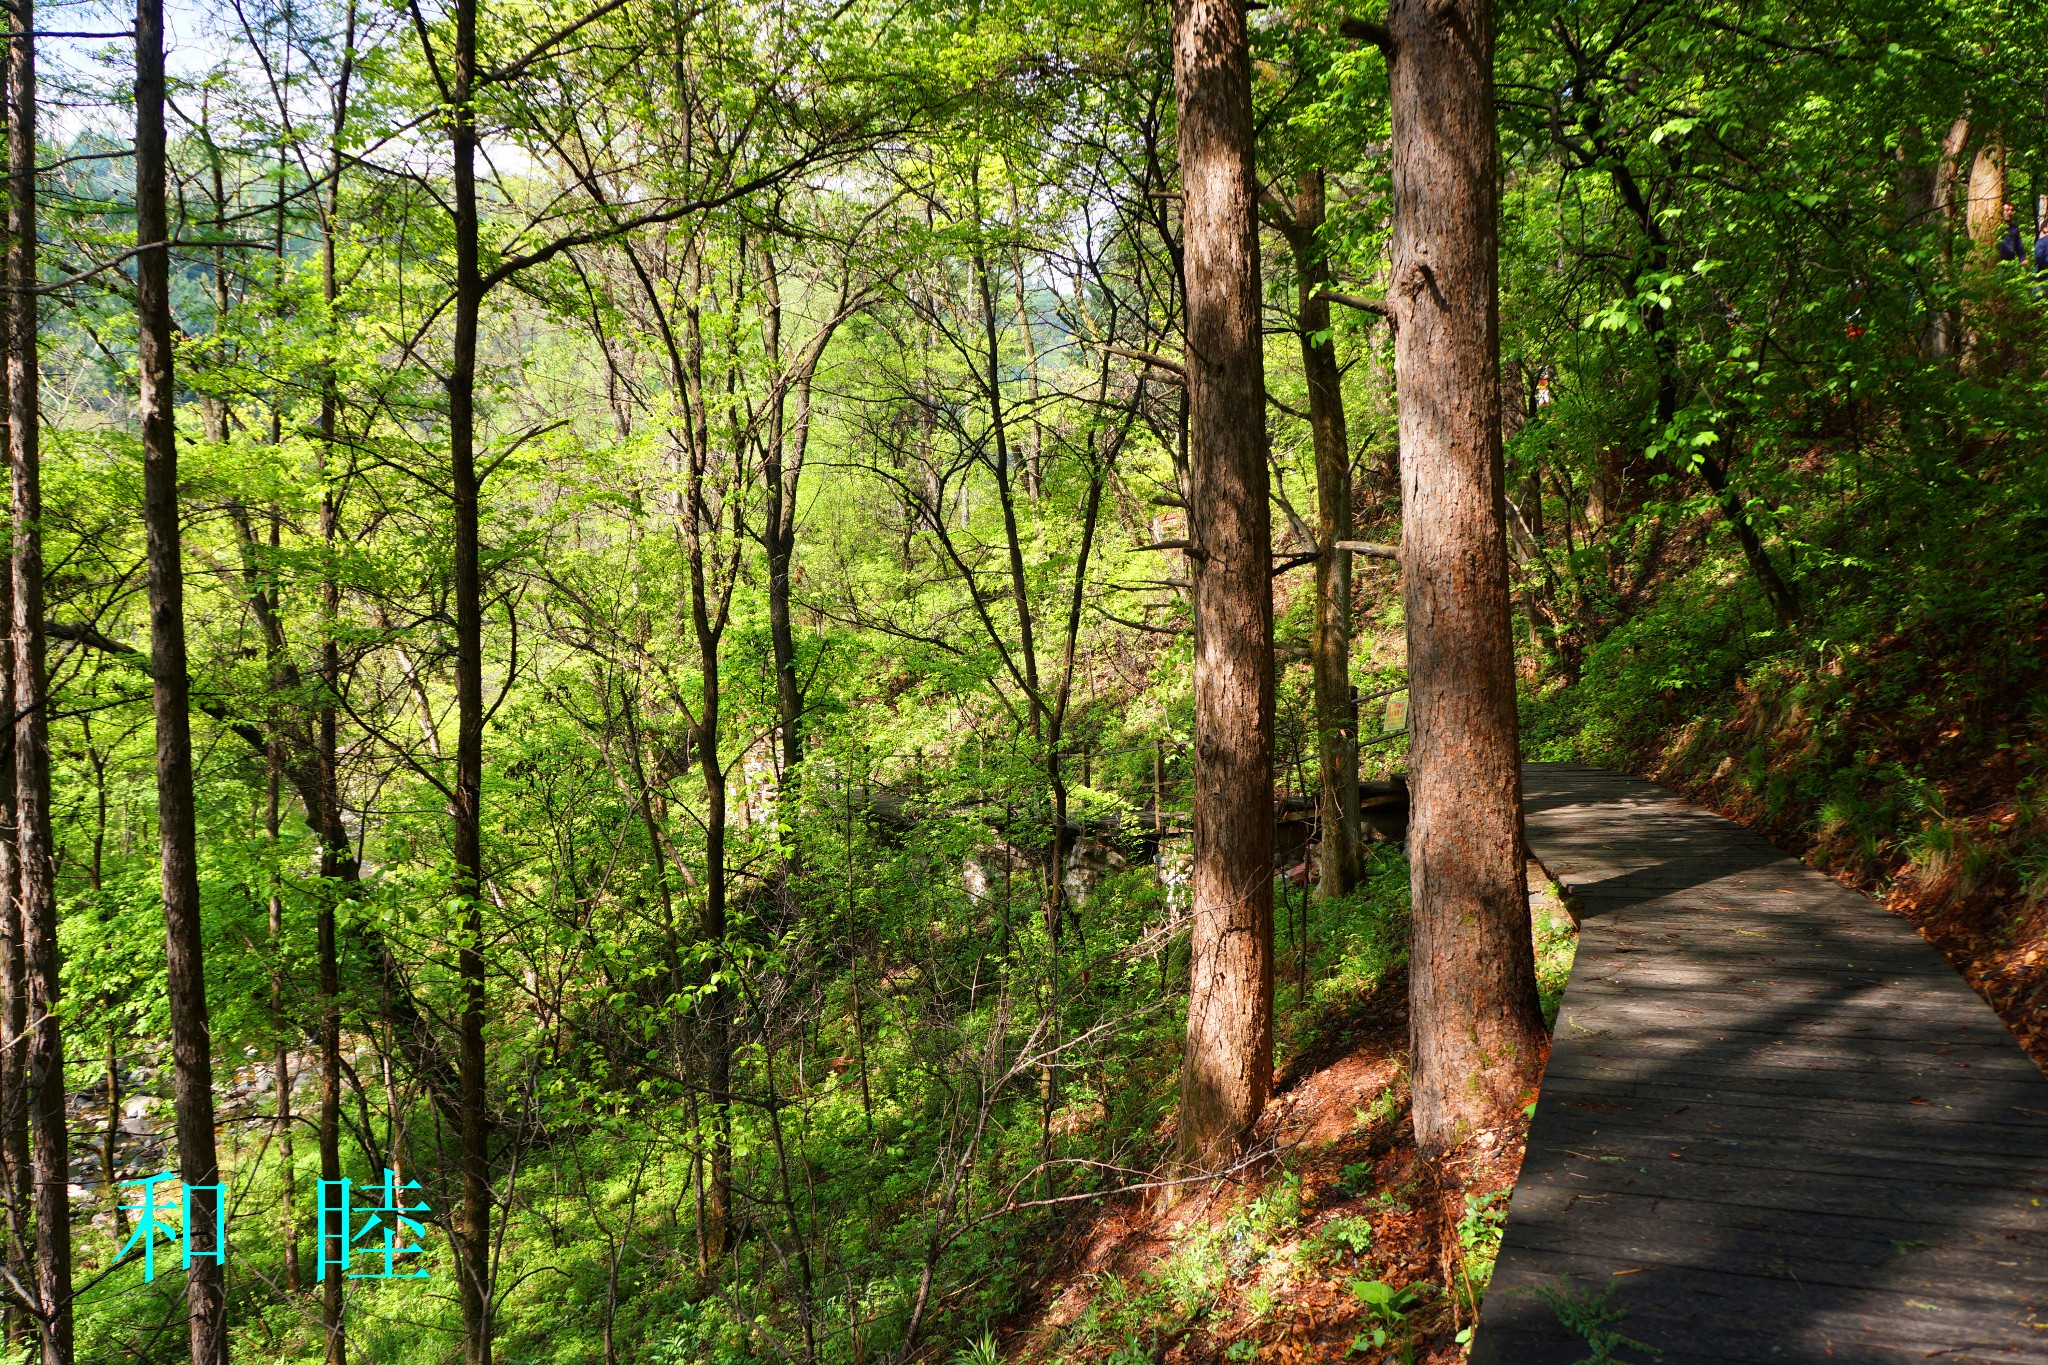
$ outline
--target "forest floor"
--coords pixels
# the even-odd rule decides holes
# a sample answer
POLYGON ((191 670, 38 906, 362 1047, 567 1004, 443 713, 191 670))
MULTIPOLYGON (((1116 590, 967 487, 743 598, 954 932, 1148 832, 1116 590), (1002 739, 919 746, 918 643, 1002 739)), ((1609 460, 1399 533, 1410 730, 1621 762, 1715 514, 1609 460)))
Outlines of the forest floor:
MULTIPOLYGON (((1527 1115, 1483 1132, 1435 1163, 1418 1162, 1408 1110, 1405 965, 1344 1004, 1294 1016, 1275 1095, 1256 1133, 1265 1157, 1243 1178, 1164 1208, 1141 1194, 1115 1197, 1069 1221, 1063 1243, 1000 1343, 1003 1359, 1020 1362, 1191 1365, 1228 1361, 1448 1364, 1466 1355, 1460 1336, 1475 1320, 1523 1153, 1527 1115)), ((1546 883, 1532 889, 1532 912, 1543 969, 1546 1011, 1553 1018, 1575 943, 1568 919, 1546 883)))

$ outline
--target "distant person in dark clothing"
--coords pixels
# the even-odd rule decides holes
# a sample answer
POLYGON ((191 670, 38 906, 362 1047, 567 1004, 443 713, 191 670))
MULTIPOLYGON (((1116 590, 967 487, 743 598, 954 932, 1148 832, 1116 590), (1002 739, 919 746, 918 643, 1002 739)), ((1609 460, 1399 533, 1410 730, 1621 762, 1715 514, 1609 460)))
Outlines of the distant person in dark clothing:
POLYGON ((2037 275, 2048 273, 2048 221, 2044 221, 2037 233, 2032 252, 2033 267, 2037 275))
POLYGON ((2014 206, 2008 202, 2003 207, 2004 230, 1998 244, 1998 255, 2001 262, 2026 260, 2027 253, 2014 206))

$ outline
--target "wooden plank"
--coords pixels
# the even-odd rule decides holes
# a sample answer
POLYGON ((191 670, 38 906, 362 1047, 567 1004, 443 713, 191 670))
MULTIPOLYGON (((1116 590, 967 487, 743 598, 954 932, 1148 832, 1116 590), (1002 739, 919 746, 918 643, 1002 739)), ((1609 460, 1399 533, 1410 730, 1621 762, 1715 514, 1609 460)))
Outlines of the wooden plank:
POLYGON ((1533 1291, 1573 1275, 1580 1286, 1613 1284, 1620 1330, 1662 1349, 1664 1365, 1711 1361, 2048 1361, 2048 1084, 1991 1011, 1910 926, 1747 833, 1642 781, 1571 765, 1529 765, 1524 776, 1530 851, 1573 897, 1582 937, 1472 1358, 1483 1365, 1566 1365, 1590 1354, 1533 1291))
MULTIPOLYGON (((1674 1123, 1660 1116, 1631 1113, 1622 1115, 1564 1114, 1546 1128, 1546 1135, 1579 1151, 1641 1163, 1691 1162, 1819 1173, 1855 1172, 1870 1180, 1930 1181, 1957 1186, 1988 1184, 2025 1190, 2031 1195, 2048 1193, 2048 1170, 2040 1166, 2038 1146, 2005 1134, 1983 1138, 1892 1127, 1856 1132, 1815 1127, 1798 1132, 1756 1123, 1709 1132, 1698 1123, 1674 1123)), ((1681 1181, 1684 1173, 1669 1173, 1672 1180, 1681 1181)))
MULTIPOLYGON (((1581 1218, 1589 1228, 1610 1219, 1654 1218, 1745 1231, 1767 1231, 1799 1237, 1817 1236, 1859 1258, 1869 1251, 1883 1259, 1908 1253, 1941 1259, 1954 1248, 1929 1247, 1920 1236, 1929 1220, 1903 1207, 1867 1214, 1830 1206, 1825 1234, 1817 1233, 1812 1208, 1782 1209, 1753 1205, 1739 1208, 1717 1199, 1692 1199, 1668 1191, 1592 1190, 1573 1182, 1554 1182, 1533 1186, 1517 1209, 1516 1243, 1530 1242, 1552 1225, 1581 1218)), ((1969 1224, 1962 1231, 1969 1255, 1987 1251, 1995 1265, 2048 1253, 2048 1232, 2030 1227, 2001 1228, 1969 1224)), ((1959 1205, 1947 1205, 1940 1214, 1950 1221, 1959 1205)))
MULTIPOLYGON (((1815 1116, 1847 1123, 1864 1122, 1896 1110, 1899 1100, 1871 1098, 1858 1087, 1843 1087, 1838 1094, 1819 1090, 1803 1079, 1789 1079, 1774 1083, 1754 1081, 1740 1088, 1732 1084, 1703 1096, 1692 1076, 1655 1076, 1618 1084, 1608 1079, 1580 1084, 1562 1076, 1546 1076, 1543 1102, 1598 1111, 1626 1112, 1638 1102, 1656 1112, 1684 1109, 1731 1108, 1754 1107, 1774 1111, 1789 1101, 1802 1101, 1815 1116)), ((1966 1128, 2008 1125, 2027 1144, 2036 1140, 2039 1125, 2022 1104, 1998 1105, 1992 1096, 1964 1106, 1951 1103, 1955 1096, 1945 1094, 1941 1100, 1918 1106, 1917 1123, 1962 1125, 1966 1128)))
POLYGON ((2016 1203, 1984 1199, 1981 1188, 1975 1200, 1963 1200, 1946 1183, 1889 1184, 1875 1190, 1861 1177, 1820 1173, 1769 1171, 1719 1164, 1693 1170, 1682 1186, 1662 1179, 1665 1173, 1641 1170, 1646 1163, 1593 1163, 1566 1170, 1534 1170, 1515 1190, 1549 1188, 1573 1193, 1676 1197, 1727 1207, 1731 1219, 1772 1212, 1803 1215, 1823 1223, 1836 1217, 1904 1219, 1916 1226, 1953 1223, 1957 1209, 1967 1209, 1973 1225, 2018 1234, 2036 1233, 2041 1227, 2040 1211, 2023 1200, 2016 1203))
POLYGON ((1635 1198, 1592 1210, 1576 1209, 1577 1220, 1553 1219, 1531 1225, 1517 1240, 1517 1248, 1547 1253, 1574 1253, 1589 1245, 1581 1230, 1569 1224, 1581 1221, 1598 1231, 1601 1254, 1625 1264, 1705 1269, 1721 1268, 1839 1288, 1877 1288, 1992 1308, 2030 1309, 2036 1299, 2020 1281, 2040 1277, 2048 1260, 2048 1247, 1994 1238, 1967 1247, 1953 1242, 1931 1248, 1915 1245, 1925 1239, 1902 1234, 1881 1240, 1850 1239, 1828 1232, 1800 1231, 1754 1219, 1749 1227, 1709 1217, 1667 1217, 1653 1200, 1635 1198))
POLYGON ((2013 1074, 1997 1063, 1973 1065, 1969 1056, 1925 1050, 1886 1052, 1855 1045, 1855 1040, 1813 1041, 1786 1040, 1775 1044, 1714 1046, 1727 1040, 1727 1034, 1697 1041, 1656 1036, 1646 1031, 1629 1031, 1620 1020, 1596 1030, 1564 1022, 1557 1036, 1575 1041, 1580 1068, 1600 1067, 1620 1076, 1649 1070, 1736 1075, 1771 1070, 1805 1070, 1895 1078, 1901 1083, 1929 1084, 1977 1079, 1968 1073, 1989 1071, 1994 1078, 2013 1074))
POLYGON ((1700 1024, 1712 1023, 1719 1035, 1741 1046, 1766 1047, 1794 1044, 1916 1043, 1938 1054, 1958 1056, 1977 1065, 2002 1065, 2012 1048, 2011 1037, 1958 1028, 1950 1039, 1928 1041, 1927 1027, 1945 1022, 1942 1011, 1870 1010, 1820 999, 1783 1004, 1773 1010, 1752 1010, 1753 1018, 1740 1013, 1750 1002, 1722 997, 1686 997, 1662 1002, 1633 993, 1612 993, 1602 1000, 1600 1014, 1605 1024, 1618 1022, 1651 1036, 1667 1034, 1696 1042, 1700 1024))
MULTIPOLYGON (((1492 1325, 1487 1312, 1498 1301, 1515 1309, 1507 1321, 1533 1336, 1555 1331, 1555 1314, 1532 1290, 1563 1287, 1582 1298, 1595 1286, 1615 1285, 1610 1304, 1625 1313, 1614 1328, 1664 1352, 1709 1344, 1739 1360, 1744 1340, 1761 1346, 1767 1359, 1866 1361, 1873 1346, 1911 1347, 1918 1358, 1954 1359, 1950 1350, 1997 1351, 1997 1359, 2048 1362, 2048 1333, 2032 1328, 2033 1314, 2025 1307, 1957 1299, 1882 1286, 1856 1287, 1804 1282, 1790 1275, 1643 1264, 1619 1256, 1589 1255, 1567 1250, 1541 1253, 1547 1273, 1535 1281, 1497 1272, 1482 1311, 1480 1341, 1492 1325)), ((1503 1359, 1474 1349, 1473 1362, 1503 1359)), ((1581 1340, 1578 1355, 1560 1358, 1577 1362, 1586 1354, 1581 1340)), ((1640 1352, 1624 1358, 1648 1360, 1640 1352)))
POLYGON ((1720 1172, 1741 1172, 1746 1180, 1803 1180, 1830 1175, 1856 1182, 1853 1200, 1835 1205, 1847 1209, 1880 1210, 1923 1195, 1937 1195, 1964 1204, 1981 1201, 1988 1192, 2005 1191, 2048 1199, 2048 1178, 2037 1174, 2012 1178, 2001 1177, 1998 1160, 1984 1160, 1972 1167, 1948 1160, 1917 1163, 1895 1153, 1861 1149, 1832 1150, 1816 1142, 1731 1141, 1725 1145, 1694 1144, 1681 1150, 1659 1135, 1604 1132, 1597 1137, 1566 1132, 1556 1138, 1590 1154, 1584 1160, 1558 1167, 1561 1177, 1591 1180, 1597 1173, 1585 1168, 1592 1162, 1615 1165, 1642 1178, 1645 1186, 1693 1196, 1728 1185, 1720 1172))

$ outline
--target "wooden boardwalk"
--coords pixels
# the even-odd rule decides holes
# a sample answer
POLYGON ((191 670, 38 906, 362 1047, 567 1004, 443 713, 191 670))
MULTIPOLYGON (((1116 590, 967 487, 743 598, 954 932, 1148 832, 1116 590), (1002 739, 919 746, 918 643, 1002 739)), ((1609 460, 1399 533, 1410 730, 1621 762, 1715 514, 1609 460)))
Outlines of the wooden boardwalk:
POLYGON ((1591 1359, 1682 1365, 1709 1362, 2048 1362, 2048 1082, 1982 1000, 1908 924, 1745 831, 1644 781, 1579 766, 1535 764, 1525 774, 1530 849, 1577 903, 1581 941, 1471 1360, 1482 1365, 1566 1365, 1591 1359), (1617 1346, 1605 1357, 1564 1326, 1550 1291, 1585 1303, 1603 1293, 1611 1330, 1662 1353, 1617 1346))

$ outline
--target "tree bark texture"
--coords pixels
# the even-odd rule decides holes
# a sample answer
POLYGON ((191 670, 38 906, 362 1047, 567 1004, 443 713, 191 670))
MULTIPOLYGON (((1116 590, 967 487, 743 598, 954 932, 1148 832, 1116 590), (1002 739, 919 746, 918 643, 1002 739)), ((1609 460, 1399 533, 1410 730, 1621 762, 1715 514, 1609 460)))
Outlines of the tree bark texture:
POLYGON ((1410 690, 1413 938, 1410 989, 1414 1128, 1423 1151, 1443 1150, 1493 1120, 1540 1075, 1542 1037, 1523 873, 1520 788, 1498 396, 1496 137, 1491 0, 1395 0, 1389 13, 1394 221, 1392 272, 1404 518, 1402 553, 1410 690))
MULTIPOLYGON (((1939 231, 1944 267, 1952 267, 1951 232, 1956 211, 1958 182, 1961 171, 1961 159, 1973 127, 1966 111, 1957 117, 1943 139, 1933 174, 1931 197, 1932 214, 1939 231)), ((1958 317, 1953 309, 1942 305, 1929 310, 1924 343, 1929 357, 1944 358, 1954 354, 1958 317)))
POLYGON ((216 1225, 220 1199, 197 861, 178 489, 164 121, 165 85, 162 0, 138 0, 136 27, 137 78, 135 133, 138 338, 149 610, 151 619, 158 811, 179 1174, 189 1202, 185 1226, 187 1327, 191 1365, 224 1365, 228 1357, 224 1270, 216 1225))
POLYGON ((1183 202, 1191 549, 1195 627, 1196 786, 1194 800, 1191 981, 1178 1130, 1178 1157, 1183 1170, 1213 1170, 1234 1158, 1271 1095, 1273 1035, 1273 677, 1268 478, 1249 50, 1245 10, 1233 0, 1177 0, 1172 14, 1183 202))
POLYGON ((8 347, 9 428, 12 465, 14 708, 15 719, 17 896, 23 946, 24 1022, 27 1038, 24 1085, 30 1131, 36 1256, 34 1290, 38 1300, 44 1365, 70 1365, 74 1353, 63 1041, 58 1017, 59 979, 58 924, 51 825, 40 485, 38 319, 33 292, 37 279, 34 10, 31 0, 17 0, 10 30, 11 117, 8 130, 11 283, 16 300, 8 347))
POLYGON ((1973 243, 1986 257, 1991 255, 2004 228, 2002 212, 2007 196, 2007 161, 2002 129, 1994 128, 1984 138, 1973 157, 1967 185, 1966 229, 1973 243))
MULTIPOLYGON (((25 1254, 31 1232, 30 1148, 27 1125, 28 1101, 25 1092, 26 1006, 22 925, 19 909, 13 726, 0 727, 0 1208, 4 1208, 5 1244, 0 1253, 24 1284, 32 1279, 25 1254)), ((11 708, 14 698, 13 585, 11 572, 0 575, 0 695, 11 708)), ((8 337, 16 306, 12 293, 0 294, 0 337, 8 337)), ((0 429, 8 425, 6 365, 0 362, 0 429)), ((17 1309, 10 1305, 5 1310, 7 1343, 13 1344, 21 1320, 17 1309)), ((0 449, 11 462, 11 439, 0 435, 0 449)))

